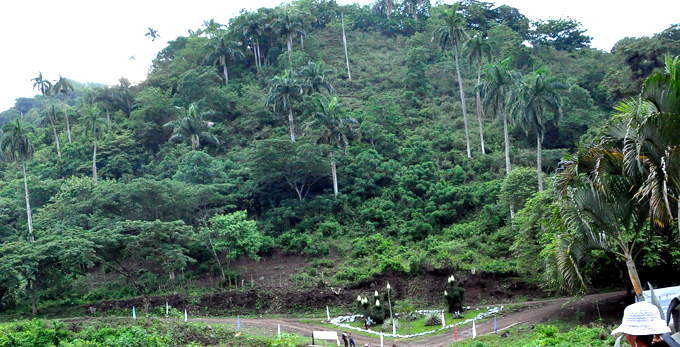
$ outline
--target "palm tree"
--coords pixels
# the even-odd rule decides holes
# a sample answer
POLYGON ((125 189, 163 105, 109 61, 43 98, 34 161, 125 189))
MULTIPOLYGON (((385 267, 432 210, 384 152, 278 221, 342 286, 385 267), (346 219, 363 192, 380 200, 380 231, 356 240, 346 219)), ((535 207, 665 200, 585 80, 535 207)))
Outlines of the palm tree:
POLYGON ((481 92, 483 96, 483 102, 486 109, 494 113, 496 117, 501 117, 503 123, 504 133, 506 171, 506 177, 511 170, 509 136, 507 110, 508 97, 511 89, 520 78, 519 73, 508 69, 512 58, 507 58, 500 63, 490 66, 485 72, 483 81, 477 87, 481 92))
POLYGON ((205 116, 212 114, 212 111, 199 112, 197 105, 194 103, 187 108, 175 107, 179 113, 178 119, 165 124, 163 128, 170 129, 173 131, 169 141, 182 141, 189 139, 193 150, 196 151, 200 146, 200 139, 219 145, 219 140, 212 134, 208 131, 214 123, 205 120, 205 116))
POLYGON ((94 184, 96 185, 98 181, 97 166, 97 157, 98 141, 104 133, 104 130, 108 128, 109 124, 104 118, 100 118, 100 113, 99 109, 95 106, 87 109, 86 114, 84 120, 87 125, 86 130, 86 134, 92 132, 93 142, 92 172, 94 184))
POLYGON ((40 71, 39 74, 36 78, 31 79, 31 81, 34 81, 33 90, 37 87, 40 92, 41 92, 42 96, 49 96, 52 85, 52 83, 48 80, 43 78, 42 74, 40 71))
MULTIPOLYGON (((490 60, 491 58, 491 46, 487 40, 485 40, 481 34, 476 34, 471 40, 467 41, 465 46, 467 54, 468 62, 477 64, 477 73, 478 77, 477 82, 478 86, 481 82, 482 61, 485 56, 490 60)), ((483 134, 482 113, 482 104, 481 100, 480 89, 476 87, 476 104, 482 152, 485 155, 485 147, 483 134)))
POLYGON ((665 71, 654 74, 647 79, 638 100, 623 103, 616 108, 618 115, 613 119, 612 130, 618 125, 619 131, 607 131, 607 143, 622 143, 628 175, 644 174, 645 179, 636 195, 636 199, 649 199, 652 219, 661 226, 673 222, 673 215, 671 201, 675 201, 677 214, 675 221, 680 233, 680 138, 678 134, 680 130, 680 57, 665 56, 665 71))
MULTIPOLYGON (((53 104, 45 111, 43 111, 44 116, 47 118, 43 119, 49 121, 54 136, 58 157, 61 158, 60 145, 59 138, 56 129, 54 121, 54 119, 56 116, 56 108, 54 104, 53 104)), ((48 122, 43 122, 46 123, 48 122)))
POLYGON ((159 35, 157 30, 153 29, 152 27, 148 27, 148 31, 145 35, 147 38, 152 40, 152 42, 154 42, 156 38, 160 38, 160 35, 159 35))
POLYGON ((251 48, 253 52, 255 59, 257 67, 261 67, 262 61, 260 53, 260 47, 259 40, 262 35, 264 31, 264 26, 262 20, 254 13, 249 13, 246 17, 245 22, 240 28, 244 36, 251 41, 251 48))
POLYGON ((281 115, 284 111, 288 111, 288 117, 291 141, 295 141, 294 119, 292 109, 292 100, 299 97, 302 93, 302 86, 296 77, 296 74, 290 70, 286 70, 282 76, 277 76, 268 82, 271 85, 267 101, 267 106, 273 106, 275 114, 281 115))
POLYGON ((631 282, 638 298, 642 298, 640 279, 635 266, 635 258, 645 246, 653 230, 649 220, 649 202, 634 197, 642 179, 642 175, 631 177, 625 174, 625 161, 623 153, 618 148, 610 147, 597 146, 581 151, 576 160, 567 160, 560 163, 560 170, 557 175, 556 186, 559 195, 563 196, 562 217, 571 234, 561 236, 555 251, 556 265, 567 286, 573 288, 577 281, 584 290, 584 281, 577 265, 594 250, 603 251, 626 263, 631 282))
POLYGON ((377 0, 373 6, 372 9, 373 12, 383 13, 384 14, 389 18, 394 8, 394 0, 377 0))
POLYGON ((287 37, 287 43, 288 57, 290 62, 293 42, 293 36, 298 34, 301 30, 301 23, 299 19, 298 20, 298 15, 288 10, 284 13, 280 15, 275 24, 278 31, 279 35, 287 37))
POLYGON ((4 159, 15 162, 19 168, 23 176, 25 192, 29 237, 31 241, 34 241, 32 216, 32 212, 30 203, 25 163, 33 158, 34 148, 28 136, 28 132, 33 132, 32 126, 24 126, 18 116, 14 122, 7 123, 2 127, 3 136, 0 142, 0 150, 4 159))
POLYGON ((326 79, 326 75, 335 73, 334 69, 324 69, 324 62, 317 63, 309 61, 307 66, 306 66, 299 72, 299 76, 303 76, 306 80, 303 87, 310 95, 313 93, 322 93, 323 90, 330 94, 336 93, 331 84, 326 79))
POLYGON ((327 97, 319 97, 315 99, 318 111, 314 114, 314 118, 304 126, 305 128, 317 133, 317 143, 326 143, 332 146, 329 155, 331 161, 334 195, 337 199, 338 192, 338 188, 336 164, 333 148, 339 147, 346 153, 348 142, 348 136, 354 131, 352 125, 357 123, 354 119, 344 116, 340 109, 342 105, 335 96, 330 101, 327 97))
POLYGON ((467 157, 471 158, 470 140, 468 123, 466 105, 458 57, 458 49, 459 45, 467 35, 465 31, 466 24, 462 14, 458 13, 459 3, 456 3, 446 10, 445 9, 443 14, 445 25, 435 30, 432 37, 433 41, 436 37, 441 45, 443 51, 445 51, 448 44, 452 43, 454 52, 455 64, 456 68, 463 114, 466 139, 467 153, 467 157))
POLYGON ((352 81, 350 69, 348 54, 347 41, 345 31, 344 20, 344 16, 342 12, 341 15, 341 22, 342 28, 343 42, 346 59, 346 63, 348 75, 348 78, 350 82, 352 81))
POLYGON ((117 91, 114 95, 114 97, 125 105, 125 113, 129 118, 132 110, 132 105, 133 97, 131 88, 131 84, 127 78, 121 77, 119 80, 119 84, 117 87, 117 91))
POLYGON ((565 85, 552 76, 548 70, 541 68, 525 80, 520 80, 516 88, 511 91, 511 114, 513 114, 513 119, 521 125, 527 135, 532 131, 536 132, 537 150, 537 161, 538 187, 539 191, 543 191, 541 152, 542 143, 545 130, 545 112, 552 109, 557 122, 561 116, 562 110, 562 102, 557 90, 565 89, 565 85))
POLYGON ((60 93, 64 95, 64 115, 66 123, 67 129, 67 135, 69 143, 72 143, 70 124, 68 114, 67 115, 68 104, 66 101, 69 91, 73 92, 74 88, 70 80, 66 79, 59 75, 59 80, 54 84, 53 89, 58 95, 60 93))
POLYGON ((228 85, 228 68, 227 68, 229 61, 235 60, 238 58, 243 58, 243 53, 238 49, 238 45, 236 42, 228 40, 227 35, 221 35, 223 36, 213 38, 213 42, 206 43, 204 47, 210 47, 214 50, 205 57, 205 62, 222 67, 225 85, 228 85))
POLYGON ((111 122, 110 112, 114 105, 114 101, 117 99, 113 92, 108 86, 95 89, 95 93, 91 101, 99 103, 104 108, 106 115, 107 122, 111 122))

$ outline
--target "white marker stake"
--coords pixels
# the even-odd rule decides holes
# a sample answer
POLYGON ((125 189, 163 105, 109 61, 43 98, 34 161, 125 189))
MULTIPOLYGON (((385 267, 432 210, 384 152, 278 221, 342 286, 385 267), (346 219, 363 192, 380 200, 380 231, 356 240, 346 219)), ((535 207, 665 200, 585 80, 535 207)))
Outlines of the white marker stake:
POLYGON ((442 328, 444 328, 446 326, 445 321, 445 315, 443 309, 442 312, 442 328))
POLYGON ((281 334, 281 331, 280 324, 278 324, 278 336, 282 335, 281 334))
POLYGON ((327 317, 328 321, 330 321, 330 317, 329 308, 327 305, 327 317))
POLYGON ((136 313, 134 305, 132 311, 133 316, 133 320, 136 320, 136 313))
POLYGON ((166 302, 166 316, 170 315, 169 314, 169 306, 167 300, 166 302))
POLYGON ((473 321, 472 330, 472 335, 474 340, 477 336, 475 321, 474 319, 473 321))
POLYGON ((185 309, 185 313, 184 322, 187 322, 188 320, 188 315, 186 307, 185 309))
POLYGON ((382 332, 381 331, 380 338, 380 346, 383 347, 384 347, 384 337, 382 332))

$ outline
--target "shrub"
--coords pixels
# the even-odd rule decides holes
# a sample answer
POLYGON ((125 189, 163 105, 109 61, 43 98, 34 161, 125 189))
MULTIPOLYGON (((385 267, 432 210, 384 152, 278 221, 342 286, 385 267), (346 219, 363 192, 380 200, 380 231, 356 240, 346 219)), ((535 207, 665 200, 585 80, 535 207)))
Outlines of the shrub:
POLYGON ((441 312, 430 312, 425 315, 425 326, 432 326, 441 325, 442 323, 441 316, 441 312))

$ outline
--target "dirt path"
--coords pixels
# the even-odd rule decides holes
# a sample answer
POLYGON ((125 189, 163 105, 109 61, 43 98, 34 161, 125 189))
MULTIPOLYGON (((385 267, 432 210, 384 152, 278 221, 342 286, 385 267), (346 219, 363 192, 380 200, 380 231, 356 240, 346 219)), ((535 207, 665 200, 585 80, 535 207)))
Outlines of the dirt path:
MULTIPOLYGON (((589 295, 580 299, 564 298, 507 305, 505 306, 526 307, 522 311, 497 318, 498 330, 501 331, 518 324, 534 324, 558 319, 573 318, 577 312, 592 311, 600 303, 619 301, 625 298, 625 291, 601 294, 589 295)), ((341 330, 322 327, 321 322, 317 325, 304 323, 297 319, 241 319, 241 325, 246 326, 268 329, 275 333, 279 323, 282 331, 297 334, 301 336, 310 336, 310 344, 312 330, 341 330)), ((444 333, 412 340, 398 340, 385 339, 384 343, 387 347, 395 344, 400 347, 439 347, 448 346, 454 343, 454 330, 444 333)), ((478 335, 493 333, 493 319, 488 319, 476 325, 478 335)), ((355 341, 357 346, 363 346, 367 341, 373 346, 380 346, 378 338, 355 334, 355 341)), ((204 318, 189 319, 195 322, 230 324, 236 324, 236 319, 204 318)), ((472 325, 466 325, 458 329, 458 340, 472 338, 472 325)))

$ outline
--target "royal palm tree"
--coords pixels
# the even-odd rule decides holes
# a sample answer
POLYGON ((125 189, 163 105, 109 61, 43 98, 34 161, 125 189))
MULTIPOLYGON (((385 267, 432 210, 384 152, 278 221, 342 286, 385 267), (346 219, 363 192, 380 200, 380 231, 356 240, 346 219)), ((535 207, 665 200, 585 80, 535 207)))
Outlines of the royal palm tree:
POLYGON ((159 35, 157 30, 153 29, 152 27, 148 27, 148 31, 145 35, 147 38, 152 40, 153 43, 156 40, 154 39, 160 38, 160 35, 159 35))
POLYGON ((278 30, 279 35, 287 37, 287 43, 288 57, 290 62, 293 42, 293 37, 301 32, 301 23, 296 13, 293 13, 289 10, 284 13, 280 14, 276 22, 276 27, 278 30))
POLYGON ((306 131, 313 132, 317 135, 317 143, 325 143, 330 145, 331 149, 329 155, 331 161, 334 195, 337 199, 338 191, 338 187, 336 163, 334 153, 334 148, 341 148, 345 154, 348 146, 348 136, 354 132, 353 127, 357 122, 353 119, 344 115, 341 110, 342 103, 340 103, 336 97, 330 99, 320 96, 315 99, 317 106, 317 111, 311 121, 305 125, 306 131))
POLYGON ((14 122, 7 123, 2 127, 3 136, 0 142, 0 150, 2 153, 2 158, 16 163, 23 176, 27 213, 29 240, 34 241, 32 216, 32 212, 30 202, 26 171, 26 162, 33 158, 34 148, 27 133, 34 131, 31 126, 25 126, 18 116, 14 122))
POLYGON ((245 21, 240 28, 244 36, 251 41, 251 48, 253 52, 255 59, 257 67, 261 67, 262 63, 260 52, 260 46, 259 42, 260 38, 263 34, 264 30, 264 26, 262 21, 260 17, 255 13, 249 13, 246 17, 245 21))
POLYGON ((72 143, 71 129, 68 114, 68 106, 67 99, 69 91, 73 92, 74 88, 71 81, 59 75, 59 80, 55 83, 53 87, 53 91, 57 94, 63 94, 64 98, 64 111, 63 109, 67 130, 67 136, 69 143, 72 143))
POLYGON ((537 162, 538 190, 543 191, 541 151, 546 121, 545 117, 547 111, 551 110, 554 114, 556 122, 561 117, 562 109, 562 102, 559 94, 559 90, 564 89, 565 85, 552 76, 548 70, 541 68, 524 80, 520 80, 518 84, 511 92, 510 98, 512 102, 510 110, 514 120, 523 128, 528 136, 531 131, 536 132, 537 150, 537 162))
POLYGON ((326 79, 326 75, 335 73, 334 69, 324 69, 324 62, 317 63, 310 61, 298 74, 306 79, 303 87, 310 95, 314 93, 321 93, 325 91, 330 94, 336 93, 331 84, 326 79))
POLYGON ((113 91, 107 86, 95 89, 92 99, 92 102, 99 103, 104 110, 106 115, 106 119, 110 124, 111 120, 110 112, 113 107, 116 100, 116 96, 115 96, 113 91))
MULTIPOLYGON (((482 61, 486 56, 490 61, 491 57, 491 46, 487 40, 485 40, 481 34, 477 34, 470 40, 466 42, 465 47, 467 58, 469 62, 477 65, 477 85, 481 84, 482 61)), ((482 153, 486 154, 484 141, 482 120, 483 114, 480 89, 476 87, 476 105, 478 120, 482 153)))
POLYGON ((37 89, 41 92, 42 96, 49 96, 51 91, 52 83, 48 80, 43 78, 42 74, 40 71, 39 74, 36 78, 31 79, 31 81, 34 81, 33 88, 34 89, 39 88, 37 89))
POLYGON ((506 177, 511 170, 509 135, 508 123, 507 106, 511 88, 516 84, 520 77, 519 73, 509 70, 511 59, 507 58, 500 63, 490 66, 485 72, 483 80, 477 87, 481 92, 485 108, 489 111, 493 112, 496 117, 502 119, 504 131, 505 156, 506 166, 506 177))
POLYGON ((48 109, 42 112, 44 117, 43 120, 43 127, 48 121, 53 133, 56 147, 57 151, 58 157, 61 158, 60 145, 58 134, 55 125, 54 120, 57 113, 55 105, 52 103, 48 109))
POLYGON ((132 93, 131 84, 127 78, 121 77, 119 80, 119 84, 116 88, 114 95, 116 99, 125 105, 125 112, 128 118, 130 117, 132 109, 132 103, 134 98, 132 93))
POLYGON ((372 8, 373 13, 374 12, 382 13, 384 14, 389 18, 393 10, 395 5, 394 0, 377 0, 374 4, 372 8))
POLYGON ((303 91, 302 86, 295 73, 290 70, 286 70, 282 76, 277 76, 269 81, 270 87, 269 93, 267 101, 267 106, 273 106, 274 111, 277 115, 281 115, 283 112, 288 111, 288 117, 291 141, 295 142, 295 133, 292 100, 299 98, 303 91))
POLYGON ((215 144, 219 144, 217 137, 208 131, 214 124, 206 120, 205 117, 213 113, 209 111, 200 112, 196 104, 194 103, 187 108, 175 107, 179 114, 177 119, 165 124, 163 128, 172 129, 172 134, 169 141, 179 141, 190 140, 192 150, 196 151, 200 146, 201 139, 215 144))
POLYGON ((445 25, 437 29, 433 32, 432 39, 438 39, 444 52, 449 44, 453 45, 454 56, 460 93, 466 138, 467 153, 467 157, 471 158, 470 140, 466 105, 464 92, 459 63, 458 47, 468 35, 465 32, 466 23, 462 15, 458 11, 459 3, 456 3, 448 9, 444 10, 443 17, 445 25))
POLYGON ((110 126, 106 119, 100 117, 100 110, 96 106, 86 109, 84 120, 86 125, 86 134, 91 133, 93 140, 93 146, 92 169, 93 180, 95 185, 98 183, 97 158, 98 143, 105 131, 110 126))
POLYGON ((205 57, 205 62, 222 67, 223 76, 225 81, 225 85, 228 85, 228 63, 237 59, 243 58, 243 54, 239 49, 237 43, 228 39, 226 34, 221 36, 213 38, 213 41, 205 44, 205 47, 209 47, 214 50, 205 57))

